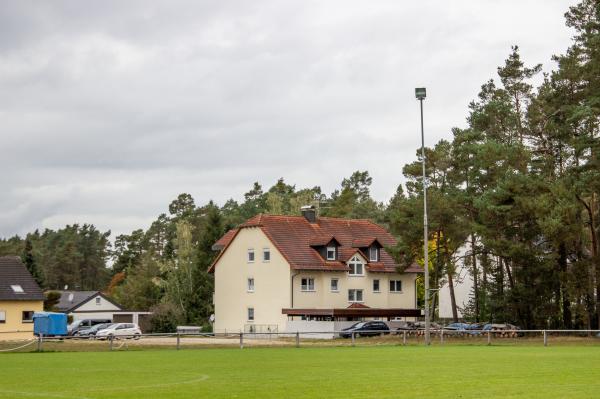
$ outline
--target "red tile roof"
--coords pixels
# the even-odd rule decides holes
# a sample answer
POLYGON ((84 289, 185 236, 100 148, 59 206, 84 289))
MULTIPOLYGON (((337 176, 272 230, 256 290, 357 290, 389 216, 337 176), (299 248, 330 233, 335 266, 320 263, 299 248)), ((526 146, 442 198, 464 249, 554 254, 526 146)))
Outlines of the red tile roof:
MULTIPOLYGON (((229 230, 216 244, 217 248, 223 248, 209 269, 210 272, 214 271, 214 266, 237 234, 240 229, 254 227, 260 228, 289 263, 291 268, 297 270, 314 270, 347 271, 349 267, 344 263, 355 253, 359 251, 364 258, 369 259, 352 244, 365 243, 372 244, 376 239, 382 246, 393 246, 397 243, 393 236, 382 227, 368 220, 360 219, 348 219, 321 217, 314 223, 310 223, 302 216, 283 216, 259 214, 240 225, 238 229, 229 230), (317 243, 329 242, 332 237, 340 244, 340 252, 339 261, 326 261, 313 246, 317 243)), ((367 270, 374 272, 395 272, 398 266, 392 257, 382 247, 379 262, 373 263, 367 263, 367 270)), ((413 265, 404 272, 423 272, 419 266, 413 265)))
POLYGON ((369 306, 359 303, 355 303, 357 302, 353 303, 346 308, 351 309, 365 309, 370 308, 369 306))
POLYGON ((232 240, 239 230, 239 229, 235 228, 230 230, 224 235, 216 242, 213 244, 212 249, 216 251, 224 249, 232 240))

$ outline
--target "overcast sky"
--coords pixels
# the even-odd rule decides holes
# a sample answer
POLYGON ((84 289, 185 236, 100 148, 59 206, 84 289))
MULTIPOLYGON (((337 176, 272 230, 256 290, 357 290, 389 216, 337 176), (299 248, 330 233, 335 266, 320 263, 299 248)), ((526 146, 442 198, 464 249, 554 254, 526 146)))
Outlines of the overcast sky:
POLYGON ((450 139, 452 126, 464 126, 468 103, 476 96, 481 85, 495 74, 515 43, 528 64, 543 63, 546 71, 555 67, 549 58, 567 49, 572 33, 565 27, 563 14, 575 1, 562 0, 446 1, 190 1, 46 1, 2 0, 0 12, 0 236, 85 222, 117 234, 145 227, 181 192, 191 193, 199 205, 212 199, 221 204, 229 198, 240 200, 255 180, 268 189, 280 176, 298 187, 319 185, 328 194, 355 170, 368 170, 373 178, 372 192, 375 199, 386 202, 402 180, 401 167, 415 158, 415 149, 420 145, 418 103, 414 98, 414 87, 423 85, 429 89, 425 107, 426 145, 432 145, 442 138, 450 139))

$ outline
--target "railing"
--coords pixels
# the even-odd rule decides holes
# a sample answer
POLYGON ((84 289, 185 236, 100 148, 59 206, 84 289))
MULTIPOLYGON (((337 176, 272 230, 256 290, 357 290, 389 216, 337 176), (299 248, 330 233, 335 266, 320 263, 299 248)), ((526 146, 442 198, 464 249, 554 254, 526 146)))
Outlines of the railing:
MULTIPOLYGON (((151 334, 111 336, 88 338, 76 336, 34 337, 28 340, 2 340, 2 335, 9 332, 0 332, 0 352, 17 351, 45 350, 60 351, 86 351, 159 348, 173 348, 179 350, 185 348, 235 347, 272 346, 283 347, 319 346, 420 345, 424 345, 424 330, 398 330, 384 331, 380 330, 348 331, 333 331, 334 339, 322 339, 323 334, 332 334, 332 331, 294 332, 269 332, 189 333, 157 333, 151 334)), ((431 331, 431 345, 459 344, 480 345, 514 345, 518 344, 547 346, 554 345, 600 345, 600 330, 520 330, 516 329, 496 330, 459 330, 437 329, 431 331)))

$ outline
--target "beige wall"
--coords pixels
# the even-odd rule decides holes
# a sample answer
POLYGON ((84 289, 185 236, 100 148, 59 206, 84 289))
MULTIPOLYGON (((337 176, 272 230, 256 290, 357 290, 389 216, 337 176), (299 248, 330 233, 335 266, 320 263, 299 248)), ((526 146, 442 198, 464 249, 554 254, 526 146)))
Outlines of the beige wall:
POLYGON ((372 308, 399 308, 412 309, 416 308, 415 297, 415 274, 366 273, 362 276, 350 276, 344 272, 324 272, 320 271, 310 272, 303 271, 294 278, 294 308, 346 308, 352 304, 348 300, 348 289, 363 289, 363 304, 372 308), (302 277, 311 277, 315 279, 315 292, 301 292, 301 281, 302 277), (402 280, 402 293, 389 292, 389 280, 402 280), (330 287, 331 278, 338 278, 339 292, 331 292, 330 287), (377 278, 380 282, 380 293, 373 292, 373 282, 377 278))
POLYGON ((252 324, 256 326, 267 325, 277 325, 280 332, 285 329, 287 317, 281 313, 282 309, 290 306, 290 269, 288 263, 263 232, 260 228, 243 228, 237 235, 215 266, 215 292, 214 296, 215 312, 215 319, 214 328, 216 332, 244 330, 244 326, 252 324), (263 248, 270 248, 271 258, 269 262, 263 262, 262 255, 263 248), (252 264, 247 262, 247 252, 251 247, 255 251, 255 260, 252 264), (247 281, 249 277, 254 278, 255 292, 247 292, 247 281), (254 308, 255 320, 251 322, 247 321, 247 311, 249 307, 254 308))
POLYGON ((33 323, 31 322, 22 323, 22 311, 32 311, 37 312, 43 310, 43 301, 0 301, 0 312, 5 312, 6 316, 6 320, 4 323, 0 323, 0 340, 5 340, 28 339, 33 338, 33 323))

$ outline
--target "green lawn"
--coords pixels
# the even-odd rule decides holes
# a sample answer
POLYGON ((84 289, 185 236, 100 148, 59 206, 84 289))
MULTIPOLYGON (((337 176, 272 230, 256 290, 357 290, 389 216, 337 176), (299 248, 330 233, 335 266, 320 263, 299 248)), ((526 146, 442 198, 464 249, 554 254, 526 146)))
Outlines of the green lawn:
POLYGON ((17 353, 0 354, 0 398, 63 398, 67 399, 136 398, 400 398, 596 398, 600 397, 600 347, 506 347, 464 346, 424 347, 378 346, 380 347, 276 348, 129 351, 109 352, 17 353))

